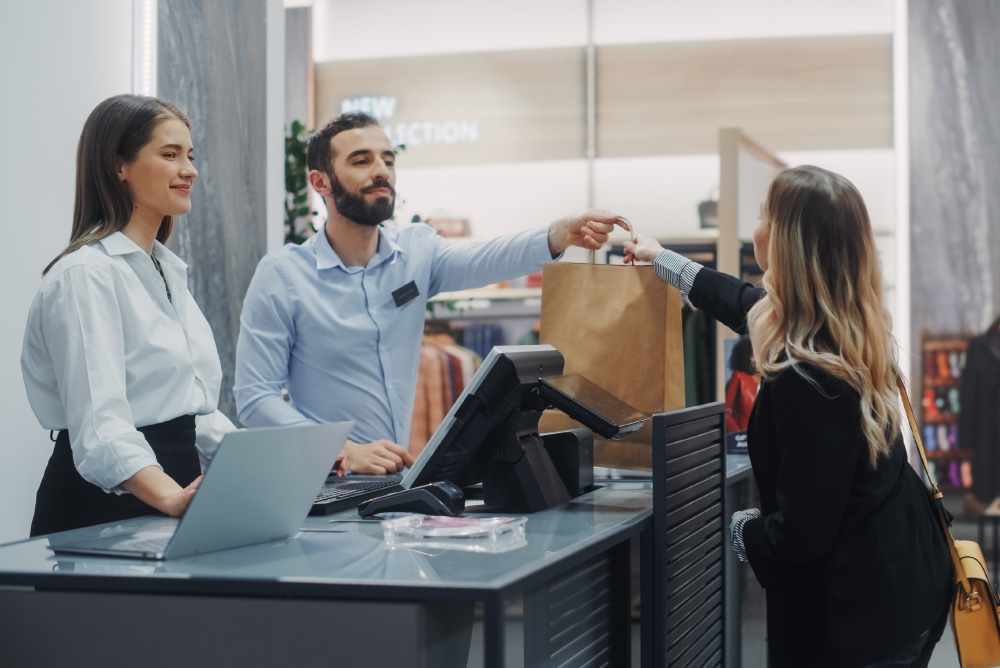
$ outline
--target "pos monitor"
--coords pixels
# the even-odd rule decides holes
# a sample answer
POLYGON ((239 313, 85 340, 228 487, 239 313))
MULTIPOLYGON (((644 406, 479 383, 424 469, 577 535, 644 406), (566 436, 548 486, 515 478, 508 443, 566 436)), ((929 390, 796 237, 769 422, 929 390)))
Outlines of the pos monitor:
POLYGON ((482 483, 486 512, 532 512, 569 501, 570 495, 547 453, 537 429, 543 409, 555 406, 587 427, 608 438, 619 438, 641 426, 649 418, 579 375, 563 375, 564 358, 552 345, 496 347, 492 350, 402 481, 404 489, 446 479, 463 488, 482 483))

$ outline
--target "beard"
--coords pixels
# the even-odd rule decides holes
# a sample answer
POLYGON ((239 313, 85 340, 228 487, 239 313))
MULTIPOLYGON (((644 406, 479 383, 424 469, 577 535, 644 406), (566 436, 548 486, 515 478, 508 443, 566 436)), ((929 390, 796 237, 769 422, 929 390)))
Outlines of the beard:
POLYGON ((345 218, 360 225, 371 227, 377 226, 393 216, 394 210, 395 190, 386 182, 376 182, 362 190, 359 195, 348 192, 332 171, 327 174, 330 179, 334 205, 338 213, 345 218), (389 197, 378 197, 375 202, 370 204, 364 199, 363 194, 367 191, 376 188, 388 188, 393 195, 389 197))

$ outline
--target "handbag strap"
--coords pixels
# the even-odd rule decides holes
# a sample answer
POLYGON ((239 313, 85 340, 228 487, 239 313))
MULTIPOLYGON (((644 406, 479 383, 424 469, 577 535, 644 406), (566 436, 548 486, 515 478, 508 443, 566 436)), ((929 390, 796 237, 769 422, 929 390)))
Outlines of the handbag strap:
POLYGON ((960 581, 966 596, 970 596, 974 591, 967 577, 955 544, 943 506, 943 496, 930 470, 927 458, 905 386, 901 377, 897 376, 897 385, 917 448, 920 455, 934 501, 935 508, 947 542, 949 547, 956 574, 960 581))
MULTIPOLYGON (((634 242, 636 237, 635 236, 634 228, 629 220, 623 216, 619 216, 617 220, 623 221, 628 224, 629 229, 632 243, 634 242)), ((596 260, 596 250, 590 250, 588 257, 588 264, 595 264, 596 260)), ((630 264, 635 265, 634 256, 630 264)))

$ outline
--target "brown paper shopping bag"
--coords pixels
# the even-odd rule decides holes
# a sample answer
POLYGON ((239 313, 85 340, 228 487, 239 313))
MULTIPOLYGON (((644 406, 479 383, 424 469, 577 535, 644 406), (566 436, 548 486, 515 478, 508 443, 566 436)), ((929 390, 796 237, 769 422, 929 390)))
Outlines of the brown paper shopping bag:
MULTIPOLYGON (((544 264, 540 343, 553 345, 565 358, 565 373, 578 373, 647 415, 685 407, 680 291, 656 276, 652 266, 603 265, 557 262, 544 264)), ((595 434, 595 465, 615 468, 651 470, 652 424, 648 423, 621 441, 608 441, 595 434)), ((547 411, 539 426, 543 433, 582 426, 559 411, 547 411)))

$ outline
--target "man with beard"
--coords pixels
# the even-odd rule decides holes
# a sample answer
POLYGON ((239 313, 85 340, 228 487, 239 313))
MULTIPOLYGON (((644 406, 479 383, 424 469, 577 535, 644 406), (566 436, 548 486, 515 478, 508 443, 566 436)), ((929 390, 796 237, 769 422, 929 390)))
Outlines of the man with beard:
POLYGON ((379 226, 394 214, 395 156, 388 138, 373 116, 357 112, 340 115, 310 138, 307 155, 310 185, 323 197, 329 214, 323 231, 300 245, 288 245, 267 255, 259 264, 245 298, 236 357, 235 396, 240 420, 250 428, 353 419, 355 426, 337 468, 362 473, 392 473, 412 464, 413 458, 404 446, 409 440, 426 301, 439 292, 473 288, 535 272, 573 245, 595 250, 605 243, 619 216, 606 211, 591 210, 535 230, 503 236, 484 243, 461 245, 449 243, 427 225, 379 226), (286 388, 292 403, 283 400, 282 389, 286 388))

